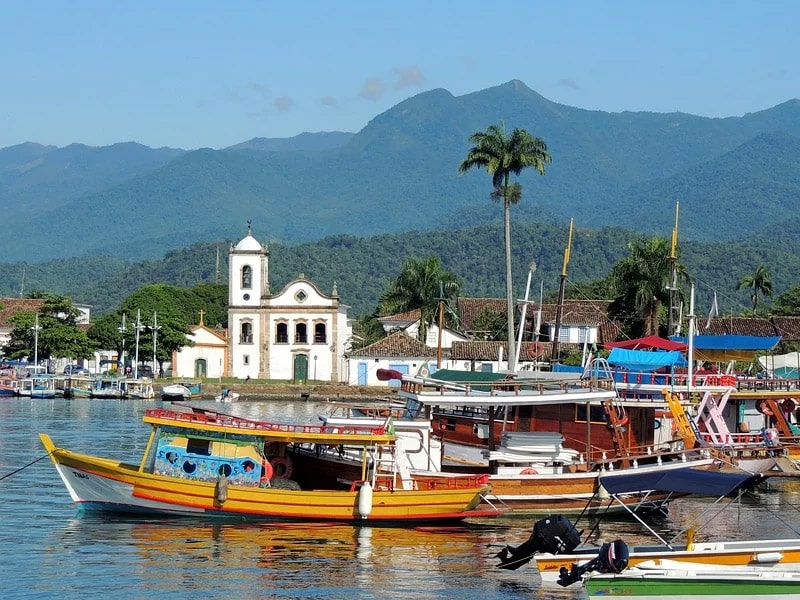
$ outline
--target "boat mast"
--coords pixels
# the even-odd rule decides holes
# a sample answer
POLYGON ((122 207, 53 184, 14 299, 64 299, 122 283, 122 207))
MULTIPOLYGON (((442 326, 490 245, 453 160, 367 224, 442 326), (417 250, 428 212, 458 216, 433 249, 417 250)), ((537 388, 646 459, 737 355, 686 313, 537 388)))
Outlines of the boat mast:
POLYGON ((560 281, 558 297, 558 302, 556 312, 556 319, 553 340, 551 360, 551 368, 555 361, 559 360, 559 338, 563 307, 565 290, 565 283, 567 276, 567 267, 569 262, 573 232, 573 228, 574 218, 571 218, 567 245, 564 251, 561 276, 560 281))
POLYGON ((519 366, 522 340, 526 323, 527 313, 527 307, 530 302, 529 297, 532 277, 537 267, 536 261, 531 261, 527 280, 525 296, 523 303, 519 329, 516 350, 515 364, 512 369, 513 371, 517 371, 519 366))
POLYGON ((667 337, 671 336, 675 334, 674 320, 675 300, 675 294, 677 290, 677 244, 678 228, 679 202, 676 202, 675 217, 675 223, 672 232, 671 245, 670 254, 668 258, 670 266, 670 280, 667 287, 669 298, 668 322, 667 331, 667 337))

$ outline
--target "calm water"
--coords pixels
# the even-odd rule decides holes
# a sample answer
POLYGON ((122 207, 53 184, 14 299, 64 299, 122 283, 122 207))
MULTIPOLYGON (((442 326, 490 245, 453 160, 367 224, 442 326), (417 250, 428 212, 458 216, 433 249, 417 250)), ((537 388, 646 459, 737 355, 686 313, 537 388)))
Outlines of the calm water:
MULTIPOLYGON (((56 400, 2 399, 0 407, 0 598, 182 598, 357 599, 479 598, 488 600, 586 598, 581 589, 540 588, 539 579, 530 565, 512 573, 496 569, 495 553, 507 542, 515 544, 528 538, 532 521, 528 518, 479 523, 460 527, 404 529, 318 525, 218 524, 195 520, 144 520, 79 516, 49 459, 29 464, 45 455, 36 434, 47 431, 59 446, 116 458, 140 456, 150 429, 140 422, 144 409, 159 402, 100 400, 56 400)), ((800 536, 800 483, 782 481, 718 515, 698 534, 699 539, 720 537, 759 538, 800 536)), ((223 405, 226 412, 281 421, 315 422, 319 407, 301 401, 268 401, 223 405)), ((701 499, 686 499, 673 503, 670 516, 652 524, 666 535, 676 531, 709 503, 701 499)), ((640 525, 624 521, 602 522, 597 539, 609 540, 622 536, 632 542, 642 538, 640 525)))

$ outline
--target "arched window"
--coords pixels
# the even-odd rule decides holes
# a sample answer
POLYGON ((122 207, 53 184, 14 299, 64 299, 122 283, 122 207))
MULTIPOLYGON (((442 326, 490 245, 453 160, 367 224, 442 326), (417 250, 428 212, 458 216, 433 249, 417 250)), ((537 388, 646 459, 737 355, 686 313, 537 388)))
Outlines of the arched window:
POLYGON ((277 344, 287 344, 289 340, 288 339, 288 327, 287 323, 277 323, 276 326, 275 339, 277 344))
POLYGON ((244 289, 248 289, 252 288, 252 268, 248 265, 244 265, 241 270, 241 287, 244 289))
POLYGON ((314 326, 314 344, 323 344, 327 343, 326 327, 326 323, 316 323, 314 326))
POLYGON ((307 324, 303 323, 297 323, 295 327, 295 338, 294 342, 297 344, 303 344, 308 342, 307 324))
POLYGON ((242 322, 240 330, 240 338, 239 342, 243 344, 249 344, 253 343, 253 332, 252 323, 248 322, 242 322))

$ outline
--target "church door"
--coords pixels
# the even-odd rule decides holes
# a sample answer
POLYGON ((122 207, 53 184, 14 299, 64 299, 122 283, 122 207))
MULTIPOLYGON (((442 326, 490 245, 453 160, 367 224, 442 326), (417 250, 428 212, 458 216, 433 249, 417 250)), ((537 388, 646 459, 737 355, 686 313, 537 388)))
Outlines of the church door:
POLYGON ((194 376, 197 378, 205 378, 207 375, 207 363, 205 359, 197 359, 195 362, 195 372, 194 376))
POLYGON ((305 382, 308 378, 308 357, 303 354, 296 354, 294 360, 294 376, 293 378, 295 382, 305 382))

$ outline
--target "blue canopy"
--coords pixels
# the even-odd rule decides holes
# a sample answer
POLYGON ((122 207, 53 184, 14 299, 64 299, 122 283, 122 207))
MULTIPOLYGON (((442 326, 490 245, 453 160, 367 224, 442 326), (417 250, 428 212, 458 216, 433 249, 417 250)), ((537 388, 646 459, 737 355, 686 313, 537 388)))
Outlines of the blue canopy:
MULTIPOLYGON (((756 352, 764 352, 772 349, 780 342, 781 336, 716 335, 698 335, 693 337, 694 356, 695 360, 706 360, 716 362, 734 360, 752 360, 756 352)), ((671 340, 688 344, 687 337, 671 336, 671 340)))
POLYGON ((664 367, 687 366, 686 360, 682 353, 677 351, 654 351, 628 350, 620 348, 612 348, 607 360, 610 364, 628 369, 634 371, 652 372, 664 367))
POLYGON ((688 467, 683 468, 645 473, 608 474, 600 476, 600 481, 604 488, 611 494, 618 494, 648 491, 679 493, 686 493, 719 497, 728 495, 740 489, 755 485, 763 477, 744 472, 721 472, 688 467))

